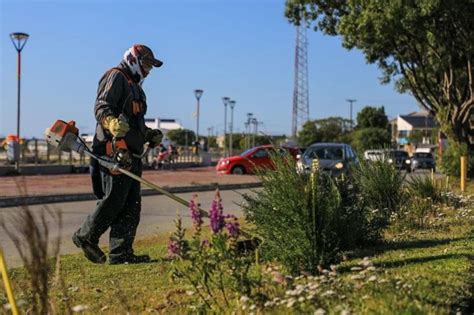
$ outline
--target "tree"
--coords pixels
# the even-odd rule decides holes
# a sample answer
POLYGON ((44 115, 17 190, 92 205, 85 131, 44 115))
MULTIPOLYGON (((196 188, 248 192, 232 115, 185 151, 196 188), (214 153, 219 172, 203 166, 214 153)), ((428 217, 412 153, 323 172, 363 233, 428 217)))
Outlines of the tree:
POLYGON ((470 131, 469 118, 474 108, 474 67, 472 59, 474 55, 474 0, 445 0, 391 1, 367 0, 363 1, 315 0, 287 0, 285 14, 293 24, 300 24, 303 19, 314 25, 315 30, 320 30, 329 35, 342 37, 342 46, 348 49, 360 49, 364 54, 368 62, 377 64, 383 74, 382 83, 387 83, 393 79, 399 92, 411 92, 421 106, 426 109, 437 118, 443 131, 459 143, 467 143, 470 131))
POLYGON ((329 117, 327 118, 307 121, 303 126, 301 131, 298 134, 298 138, 297 140, 300 146, 306 146, 312 143, 317 142, 341 142, 342 137, 349 133, 350 120, 339 117, 329 117))
POLYGON ((391 141, 391 137, 390 133, 387 129, 370 127, 356 130, 353 136, 353 144, 358 152, 363 152, 369 149, 382 149, 386 148, 390 145, 391 141))
POLYGON ((182 146, 186 145, 190 146, 193 141, 195 141, 195 134, 192 130, 186 129, 176 129, 174 130, 170 130, 166 135, 171 141, 175 142, 176 145, 182 145, 182 146))
POLYGON ((388 119, 385 113, 384 106, 378 108, 374 107, 366 106, 357 114, 357 128, 377 128, 388 129, 388 119))

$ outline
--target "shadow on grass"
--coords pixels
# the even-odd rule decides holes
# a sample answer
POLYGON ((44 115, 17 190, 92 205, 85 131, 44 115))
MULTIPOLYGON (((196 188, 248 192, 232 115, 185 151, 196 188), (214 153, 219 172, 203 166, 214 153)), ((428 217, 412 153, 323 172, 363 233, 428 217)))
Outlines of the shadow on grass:
POLYGON ((376 263, 375 265, 386 269, 389 268, 396 268, 412 264, 418 264, 430 262, 437 260, 455 259, 464 258, 462 257, 470 259, 468 254, 457 253, 459 254, 451 254, 437 255, 421 257, 417 257, 397 260, 394 260, 381 263, 376 263))
POLYGON ((451 309, 451 313, 472 314, 474 314, 474 254, 471 254, 467 255, 469 259, 471 264, 470 268, 470 272, 468 276, 468 281, 470 296, 467 296, 460 300, 459 302, 452 305, 451 309))
POLYGON ((386 242, 374 245, 371 247, 361 248, 347 254, 351 258, 360 258, 368 256, 372 256, 383 253, 387 251, 396 250, 421 249, 435 247, 448 244, 452 242, 473 240, 474 236, 469 235, 465 237, 449 238, 436 239, 416 240, 394 241, 386 242))

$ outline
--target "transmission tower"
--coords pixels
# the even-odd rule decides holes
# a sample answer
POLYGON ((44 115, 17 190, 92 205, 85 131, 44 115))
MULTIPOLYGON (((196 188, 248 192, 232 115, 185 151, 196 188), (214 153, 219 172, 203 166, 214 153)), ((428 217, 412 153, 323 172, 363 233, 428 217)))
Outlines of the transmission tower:
POLYGON ((308 45, 306 27, 304 19, 296 28, 296 32, 295 63, 293 102, 292 125, 292 135, 293 139, 296 139, 297 133, 305 122, 309 120, 309 106, 308 83, 308 56, 307 49, 308 45))

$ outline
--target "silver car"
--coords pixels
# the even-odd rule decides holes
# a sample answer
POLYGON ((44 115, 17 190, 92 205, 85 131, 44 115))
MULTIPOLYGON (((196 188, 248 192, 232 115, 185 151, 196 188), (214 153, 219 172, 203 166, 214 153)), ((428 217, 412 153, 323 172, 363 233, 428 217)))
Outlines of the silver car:
POLYGON ((297 164, 297 171, 301 173, 308 173, 311 169, 312 162, 315 158, 319 160, 319 164, 321 169, 333 176, 338 176, 342 174, 347 174, 351 165, 358 164, 359 162, 354 151, 350 145, 341 143, 317 143, 309 146, 299 158, 297 164))

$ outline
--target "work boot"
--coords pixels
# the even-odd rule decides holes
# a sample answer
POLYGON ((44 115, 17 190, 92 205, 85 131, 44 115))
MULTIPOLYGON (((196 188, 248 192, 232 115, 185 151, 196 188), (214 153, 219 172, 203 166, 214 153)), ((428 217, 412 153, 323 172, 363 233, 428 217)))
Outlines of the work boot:
POLYGON ((97 264, 104 264, 106 261, 106 257, 104 253, 99 247, 97 244, 94 244, 89 241, 80 239, 75 232, 72 238, 74 244, 79 248, 81 248, 86 258, 90 261, 97 264))
POLYGON ((141 255, 130 254, 122 256, 115 258, 110 258, 109 256, 109 263, 113 265, 120 264, 131 264, 148 263, 152 260, 151 259, 149 255, 141 255))

